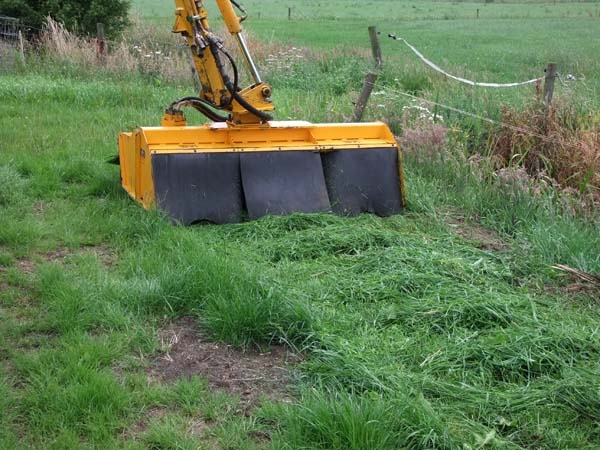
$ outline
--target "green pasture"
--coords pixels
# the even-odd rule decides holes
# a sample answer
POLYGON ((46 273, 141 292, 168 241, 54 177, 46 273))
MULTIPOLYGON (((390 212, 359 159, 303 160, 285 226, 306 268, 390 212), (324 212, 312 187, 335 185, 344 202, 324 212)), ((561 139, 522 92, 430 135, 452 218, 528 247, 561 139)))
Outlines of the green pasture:
MULTIPOLYGON (((247 0, 241 3, 252 17, 277 21, 286 20, 290 17, 294 19, 323 20, 344 20, 361 18, 365 20, 437 20, 476 19, 478 9, 480 19, 517 19, 566 18, 597 17, 600 9, 597 1, 574 2, 569 0, 547 1, 525 0, 494 1, 488 2, 482 1, 416 0, 375 0, 367 1, 337 0, 330 1, 316 0, 290 0, 283 2, 275 0, 247 0)), ((132 0, 132 12, 148 18, 159 19, 171 17, 173 13, 173 2, 162 0, 132 0)), ((206 0, 205 4, 211 13, 217 11, 214 2, 206 0)))

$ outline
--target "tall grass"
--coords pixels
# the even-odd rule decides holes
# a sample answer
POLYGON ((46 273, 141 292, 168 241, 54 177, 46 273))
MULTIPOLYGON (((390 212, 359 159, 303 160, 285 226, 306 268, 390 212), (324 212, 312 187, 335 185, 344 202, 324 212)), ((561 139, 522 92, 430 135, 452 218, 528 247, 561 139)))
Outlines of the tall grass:
MULTIPOLYGON (((49 17, 37 40, 30 48, 25 63, 17 66, 23 68, 28 66, 38 68, 42 65, 74 76, 83 72, 94 73, 112 77, 123 77, 131 74, 142 75, 152 81, 191 85, 189 57, 185 48, 177 44, 177 39, 166 29, 149 27, 135 19, 130 28, 121 40, 106 42, 108 52, 104 55, 100 54, 98 45, 94 39, 80 37, 67 29, 62 25, 49 17)), ((12 58, 19 59, 16 53, 12 58)))

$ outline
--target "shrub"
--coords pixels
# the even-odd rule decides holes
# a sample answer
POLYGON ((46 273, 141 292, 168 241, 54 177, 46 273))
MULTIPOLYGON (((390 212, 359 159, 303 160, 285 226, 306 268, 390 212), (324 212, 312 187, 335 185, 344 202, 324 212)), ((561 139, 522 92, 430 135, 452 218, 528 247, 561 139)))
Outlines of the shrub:
POLYGON ((129 10, 130 4, 128 0, 48 0, 44 2, 37 0, 0 0, 0 14, 18 18, 26 25, 34 28, 41 29, 46 17, 50 16, 62 23, 70 30, 82 34, 96 34, 97 23, 104 23, 107 36, 114 36, 123 30, 128 23, 127 15, 129 10))

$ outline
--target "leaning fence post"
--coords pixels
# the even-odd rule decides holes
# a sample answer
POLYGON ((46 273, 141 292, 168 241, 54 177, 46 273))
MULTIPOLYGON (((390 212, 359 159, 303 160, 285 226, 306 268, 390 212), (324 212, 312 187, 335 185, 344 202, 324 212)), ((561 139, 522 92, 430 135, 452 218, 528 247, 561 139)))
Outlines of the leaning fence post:
POLYGON ((369 34, 370 38, 373 57, 375 61, 375 66, 378 71, 381 68, 383 63, 382 54, 377 30, 375 26, 369 26, 368 31, 369 29, 369 34))
POLYGON ((378 75, 373 72, 369 72, 366 76, 364 81, 362 90, 356 103, 353 115, 352 114, 351 122, 359 122, 362 118, 363 113, 373 88, 378 75))
POLYGON ((551 105, 554 91, 555 80, 557 76, 557 63, 549 63, 545 71, 546 75, 545 76, 543 99, 544 104, 547 108, 551 105))

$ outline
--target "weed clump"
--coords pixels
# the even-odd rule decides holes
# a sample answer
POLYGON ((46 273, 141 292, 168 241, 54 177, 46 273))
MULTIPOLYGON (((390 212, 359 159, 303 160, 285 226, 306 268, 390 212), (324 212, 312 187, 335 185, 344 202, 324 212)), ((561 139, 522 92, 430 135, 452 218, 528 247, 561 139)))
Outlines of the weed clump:
POLYGON ((410 158, 414 159, 416 163, 423 164, 446 160, 448 157, 449 131, 446 126, 433 120, 430 111, 423 107, 414 107, 416 110, 408 106, 403 117, 402 134, 398 140, 404 153, 410 158), (419 113, 416 119, 410 120, 408 112, 415 112, 419 113))
POLYGON ((529 176, 536 178, 544 177, 549 178, 561 188, 589 195, 596 203, 600 198, 600 121, 592 117, 579 114, 574 104, 563 102, 556 102, 546 110, 535 103, 522 111, 516 111, 507 107, 502 112, 502 122, 509 126, 502 127, 491 139, 491 153, 502 167, 522 167, 529 176))

